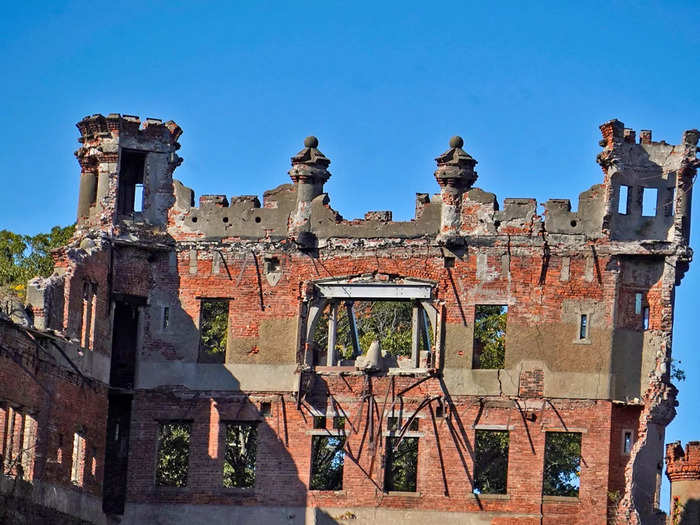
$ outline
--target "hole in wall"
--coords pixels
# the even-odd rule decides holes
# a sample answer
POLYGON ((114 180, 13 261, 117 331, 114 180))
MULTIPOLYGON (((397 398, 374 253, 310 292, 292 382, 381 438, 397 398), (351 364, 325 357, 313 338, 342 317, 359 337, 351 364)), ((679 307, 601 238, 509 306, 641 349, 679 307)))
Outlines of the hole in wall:
POLYGON ((643 188, 642 201, 642 215, 647 217, 656 216, 657 212, 657 206, 658 188, 647 188, 643 188))
POLYGON ((628 203, 629 187, 625 185, 621 185, 619 188, 618 207, 618 213, 623 215, 628 213, 628 203))
POLYGON ((223 217, 222 221, 225 223, 228 223, 229 222, 229 218, 227 217, 223 217))
POLYGON ((577 222, 576 220, 572 220, 570 223, 572 227, 576 227, 577 226, 577 222))
POLYGON ((255 221, 256 223, 260 223, 261 222, 261 218, 259 217, 255 217, 255 221))
POLYGON ((191 220, 193 223, 196 223, 198 219, 197 219, 196 215, 195 217, 192 217, 191 220))

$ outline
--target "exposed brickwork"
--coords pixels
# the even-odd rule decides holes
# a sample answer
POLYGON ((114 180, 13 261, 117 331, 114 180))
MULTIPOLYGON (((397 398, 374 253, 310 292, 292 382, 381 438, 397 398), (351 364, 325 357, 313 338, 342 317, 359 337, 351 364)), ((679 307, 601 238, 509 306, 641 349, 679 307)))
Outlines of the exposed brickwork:
MULTIPOLYGON (((82 346, 79 355, 94 357, 85 385, 63 370, 56 400, 82 407, 75 419, 38 418, 39 435, 65 436, 39 439, 48 456, 62 458, 35 471, 44 480, 59 483, 70 480, 71 426, 87 417, 88 450, 94 433, 103 439, 93 477, 86 467, 84 491, 99 495, 105 428, 109 431, 104 503, 127 524, 152 521, 166 509, 201 509, 244 508, 252 516, 263 516, 265 510, 316 507, 359 519, 395 520, 399 510, 408 522, 421 512, 446 512, 465 520, 490 520, 492 524, 649 523, 659 519, 657 483, 664 429, 675 413, 675 389, 669 381, 674 288, 689 265, 688 231, 690 182, 696 168, 697 131, 684 132, 680 146, 651 141, 651 132, 634 133, 617 120, 601 125, 603 182, 582 193, 575 213, 568 200, 551 199, 541 214, 534 199, 505 199, 501 210, 495 195, 475 187, 477 162, 465 151, 462 138, 452 137, 448 150, 435 159, 439 194, 417 193, 415 219, 393 222, 391 211, 368 211, 364 219, 345 220, 331 206, 323 184, 331 177, 330 162, 312 136, 291 160, 290 182, 264 193, 263 205, 256 196, 200 195, 173 179, 181 129, 173 122, 114 115, 86 117, 78 124, 82 147, 76 152, 82 169, 77 233, 69 246, 56 254, 58 275, 30 285, 30 303, 42 328, 58 328, 69 347, 82 346), (355 301, 410 300, 411 339, 400 356, 381 355, 375 343, 355 362, 322 345, 313 335, 326 307, 351 311, 355 301), (254 421, 258 429, 254 488, 224 488, 224 426, 229 421, 254 421), (474 489, 476 431, 508 431, 507 493, 485 495, 474 489), (156 482, 159 425, 169 421, 188 421, 191 429, 186 487, 160 487, 156 482), (572 474, 567 496, 543 496, 545 442, 548 431, 581 435, 580 470, 572 474), (386 438, 401 432, 389 429, 388 418, 399 418, 407 437, 418 440, 415 493, 386 491, 386 438), (342 491, 310 490, 313 435, 346 435, 342 491), (506 352, 498 369, 478 368, 476 307, 507 306, 501 338, 506 352), (227 301, 225 355, 200 355, 202 300, 227 301), (657 215, 642 217, 643 188, 657 189, 657 215), (136 184, 143 184, 143 210, 127 209, 136 184), (630 191, 625 214, 617 211, 622 185, 630 191), (347 417, 343 432, 330 428, 334 415, 347 417), (314 428, 314 416, 326 415, 327 429, 314 428), (261 414, 262 403, 270 403, 270 415, 261 414), (112 382, 108 400, 102 383, 112 382)), ((31 362, 34 350, 19 338, 10 345, 31 362)), ((339 334, 324 327, 330 339, 339 334)))

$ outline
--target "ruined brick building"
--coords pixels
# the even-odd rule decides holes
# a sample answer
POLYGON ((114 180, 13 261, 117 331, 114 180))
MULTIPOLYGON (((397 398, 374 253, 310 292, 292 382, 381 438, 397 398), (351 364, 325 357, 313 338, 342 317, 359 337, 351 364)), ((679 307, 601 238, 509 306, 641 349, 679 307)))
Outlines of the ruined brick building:
POLYGON ((81 169, 77 230, 71 243, 56 254, 56 274, 28 283, 28 321, 0 319, 0 442, 6 474, 1 481, 4 518, 103 523, 374 523, 547 524, 663 523, 658 498, 664 452, 664 430, 675 414, 675 391, 669 377, 674 291, 688 268, 691 188, 696 171, 698 131, 685 131, 678 145, 652 141, 651 131, 634 132, 615 119, 602 125, 602 182, 581 193, 576 212, 568 200, 550 199, 539 214, 535 199, 505 199, 501 209, 495 195, 476 187, 476 163, 457 136, 436 160, 437 194, 417 193, 414 220, 394 223, 390 211, 369 211, 363 220, 345 220, 331 207, 324 189, 330 162, 312 136, 291 160, 290 183, 265 192, 262 204, 256 196, 202 195, 195 206, 194 192, 173 178, 181 130, 175 123, 113 114, 87 117, 78 123, 80 147, 76 153, 81 169))

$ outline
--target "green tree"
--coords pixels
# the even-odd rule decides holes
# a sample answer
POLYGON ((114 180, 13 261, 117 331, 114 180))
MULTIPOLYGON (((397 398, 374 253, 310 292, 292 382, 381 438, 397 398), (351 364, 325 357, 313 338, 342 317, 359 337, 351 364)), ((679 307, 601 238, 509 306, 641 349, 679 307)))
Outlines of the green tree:
POLYGON ((389 437, 387 440, 385 482, 385 490, 390 491, 416 492, 418 452, 418 438, 412 438, 404 437, 401 441, 399 437, 389 437))
POLYGON ((311 473, 310 480, 310 490, 341 490, 343 478, 344 452, 345 437, 327 436, 313 436, 312 441, 311 473))
POLYGON ((254 423, 231 423, 226 425, 225 436, 225 452, 223 474, 223 486, 228 487, 254 487, 255 479, 257 427, 254 423))
POLYGON ((156 485, 161 486, 183 487, 187 486, 190 440, 191 430, 189 422, 172 422, 161 424, 159 434, 158 459, 156 470, 156 485))
POLYGON ((474 333, 474 348, 473 367, 483 369, 500 369, 505 367, 505 339, 507 319, 507 307, 499 305, 478 305, 475 312, 474 333))
POLYGON ((477 430, 475 442, 475 488, 479 493, 488 494, 505 494, 507 490, 508 455, 509 443, 509 435, 508 431, 477 430))
POLYGON ((201 302, 200 323, 200 334, 201 352, 200 357, 206 360, 224 360, 227 343, 229 302, 226 300, 204 300, 201 302))
MULTIPOLYGON (((353 306, 360 348, 364 354, 375 339, 379 341, 383 352, 395 356, 406 356, 411 354, 412 324, 412 316, 413 304, 409 301, 354 301, 353 306)), ((339 356, 345 359, 354 359, 351 339, 350 324, 345 303, 339 303, 336 319, 336 350, 339 356)), ((316 325, 313 335, 313 341, 318 351, 324 352, 327 347, 328 335, 328 321, 330 313, 330 305, 324 311, 316 325)), ((433 334, 428 327, 428 345, 432 345, 433 334)), ((420 338, 420 350, 427 350, 424 338, 420 338)))
POLYGON ((49 233, 40 233, 33 236, 16 234, 7 230, 0 230, 0 287, 9 288, 18 295, 23 298, 26 292, 26 284, 28 280, 36 276, 46 277, 52 274, 54 269, 54 262, 51 251, 67 244, 74 234, 75 225, 64 227, 54 226, 49 233))
POLYGON ((545 447, 543 490, 543 495, 578 497, 580 482, 581 433, 565 432, 546 432, 545 447))

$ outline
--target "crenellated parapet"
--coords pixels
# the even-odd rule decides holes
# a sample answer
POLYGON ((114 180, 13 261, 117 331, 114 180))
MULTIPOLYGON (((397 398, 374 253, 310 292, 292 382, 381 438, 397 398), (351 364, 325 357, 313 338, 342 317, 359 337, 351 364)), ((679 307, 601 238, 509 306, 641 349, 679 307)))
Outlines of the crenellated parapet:
POLYGON ((687 481, 689 480, 696 481, 700 484, 700 441, 692 441, 687 444, 684 450, 680 441, 666 444, 666 453, 665 457, 666 467, 666 474, 671 483, 674 483, 682 480, 687 481))

